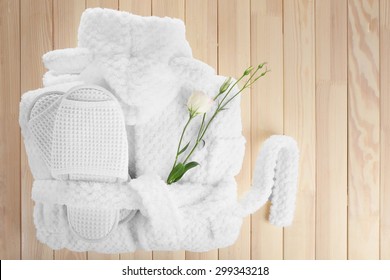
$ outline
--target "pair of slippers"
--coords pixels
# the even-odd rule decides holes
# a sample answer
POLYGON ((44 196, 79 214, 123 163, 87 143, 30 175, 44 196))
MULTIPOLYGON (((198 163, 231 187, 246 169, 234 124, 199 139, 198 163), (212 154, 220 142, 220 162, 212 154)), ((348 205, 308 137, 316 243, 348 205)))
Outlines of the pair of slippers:
MULTIPOLYGON (((67 92, 48 92, 38 97, 34 102, 30 112, 28 126, 42 157, 50 170, 52 177, 58 180, 71 181, 78 181, 78 180, 110 183, 123 182, 129 180, 128 169, 128 144, 124 117, 120 105, 114 96, 106 89, 96 86, 87 86, 83 85, 71 89, 67 92)), ((67 207, 67 215, 70 228, 78 237, 90 241, 100 241, 108 236, 121 223, 134 216, 135 211, 123 210, 118 209, 67 207)))

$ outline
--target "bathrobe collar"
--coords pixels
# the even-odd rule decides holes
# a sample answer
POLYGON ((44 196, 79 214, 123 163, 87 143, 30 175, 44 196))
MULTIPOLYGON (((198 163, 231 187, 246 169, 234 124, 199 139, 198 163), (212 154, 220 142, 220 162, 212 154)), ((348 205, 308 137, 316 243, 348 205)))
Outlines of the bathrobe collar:
POLYGON ((143 17, 125 12, 106 9, 95 8, 86 10, 82 15, 78 35, 78 46, 89 49, 94 57, 93 62, 84 72, 91 72, 91 68, 98 69, 107 87, 112 90, 121 102, 127 113, 126 120, 128 124, 140 123, 145 122, 165 108, 172 101, 185 85, 180 75, 182 69, 177 66, 177 59, 192 59, 192 51, 185 37, 185 27, 182 20, 165 17, 143 17))

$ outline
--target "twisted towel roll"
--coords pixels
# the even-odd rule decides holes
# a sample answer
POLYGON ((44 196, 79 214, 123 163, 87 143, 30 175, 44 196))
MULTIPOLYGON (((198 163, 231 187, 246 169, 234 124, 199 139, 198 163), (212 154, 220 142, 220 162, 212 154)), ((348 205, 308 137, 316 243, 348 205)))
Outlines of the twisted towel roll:
POLYGON ((253 178, 253 185, 240 202, 244 215, 253 213, 259 209, 268 199, 272 203, 270 211, 270 215, 269 219, 271 223, 277 226, 287 226, 291 225, 294 216, 298 174, 299 156, 299 150, 296 142, 292 137, 277 135, 273 135, 265 141, 256 162, 253 178))

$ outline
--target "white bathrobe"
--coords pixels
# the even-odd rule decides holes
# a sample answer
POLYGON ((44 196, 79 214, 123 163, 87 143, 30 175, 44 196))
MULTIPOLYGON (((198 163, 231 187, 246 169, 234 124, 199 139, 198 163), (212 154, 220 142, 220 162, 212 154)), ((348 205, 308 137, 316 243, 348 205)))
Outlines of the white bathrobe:
MULTIPOLYGON (((241 169, 245 146, 241 123, 240 98, 236 98, 226 111, 221 112, 207 131, 203 145, 196 150, 192 159, 201 165, 186 173, 178 183, 167 185, 165 181, 172 167, 181 131, 189 115, 185 103, 192 92, 199 89, 213 98, 226 77, 217 76, 211 67, 193 58, 190 47, 185 38, 185 28, 183 22, 177 19, 153 17, 142 17, 123 12, 97 8, 86 10, 81 17, 78 48, 52 51, 43 56, 43 62, 49 70, 44 77, 44 88, 23 94, 20 111, 20 122, 31 169, 35 180, 31 196, 35 202, 34 219, 39 240, 55 249, 66 248, 77 251, 89 250, 109 253, 139 250, 177 250, 204 251, 231 245, 237 240, 243 218, 261 207, 270 198, 272 202, 270 222, 283 227, 292 223, 294 211, 298 169, 298 149, 294 140, 286 136, 273 136, 265 143, 256 163, 253 186, 243 198, 237 199, 237 187, 234 177, 241 169)), ((202 117, 197 117, 188 128, 183 144, 195 138, 202 117)))

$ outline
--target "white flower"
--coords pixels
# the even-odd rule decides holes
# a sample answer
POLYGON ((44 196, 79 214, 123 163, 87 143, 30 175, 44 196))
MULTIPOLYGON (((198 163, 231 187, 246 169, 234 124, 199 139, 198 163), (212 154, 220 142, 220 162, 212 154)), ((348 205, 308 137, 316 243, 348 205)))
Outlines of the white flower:
POLYGON ((187 104, 188 109, 190 112, 190 114, 194 116, 199 114, 203 114, 210 110, 214 103, 214 100, 204 93, 199 91, 194 91, 190 97, 189 98, 187 104))

